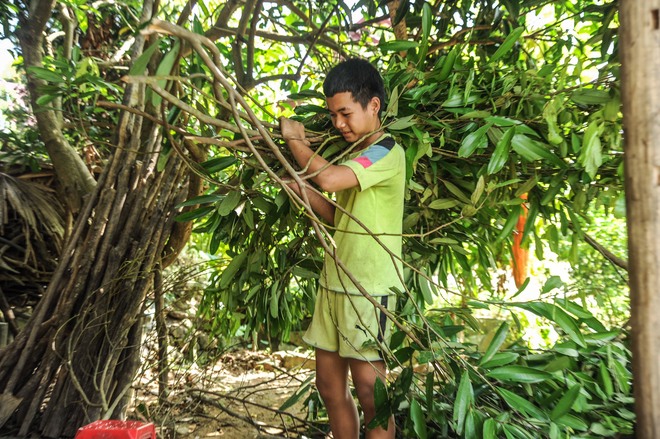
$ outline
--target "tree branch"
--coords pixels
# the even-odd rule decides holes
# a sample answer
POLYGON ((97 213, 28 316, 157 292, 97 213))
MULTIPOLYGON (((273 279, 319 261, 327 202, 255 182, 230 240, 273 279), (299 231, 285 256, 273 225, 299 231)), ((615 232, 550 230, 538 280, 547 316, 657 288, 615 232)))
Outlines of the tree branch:
POLYGON ((600 244, 592 237, 585 233, 584 236, 585 241, 593 248, 600 253, 608 260, 615 265, 627 271, 628 269, 628 261, 617 256, 600 244))

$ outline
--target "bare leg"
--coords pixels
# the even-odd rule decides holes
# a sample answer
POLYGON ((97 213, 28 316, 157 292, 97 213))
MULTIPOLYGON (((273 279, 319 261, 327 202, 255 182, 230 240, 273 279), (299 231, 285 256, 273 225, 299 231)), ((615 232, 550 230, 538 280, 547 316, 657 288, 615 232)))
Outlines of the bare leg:
MULTIPOLYGON (((350 359, 349 362, 353 382, 355 386, 360 405, 364 413, 365 425, 369 424, 376 414, 376 409, 374 397, 374 387, 377 376, 384 382, 386 377, 386 365, 384 361, 376 361, 372 362, 350 359)), ((392 416, 389 421, 387 429, 380 427, 373 429, 366 429, 366 439, 395 439, 395 428, 394 419, 392 416)))
POLYGON ((337 352, 332 352, 316 349, 316 384, 328 412, 331 430, 335 439, 357 439, 359 435, 359 419, 357 409, 348 386, 348 373, 349 365, 348 360, 340 357, 337 352))

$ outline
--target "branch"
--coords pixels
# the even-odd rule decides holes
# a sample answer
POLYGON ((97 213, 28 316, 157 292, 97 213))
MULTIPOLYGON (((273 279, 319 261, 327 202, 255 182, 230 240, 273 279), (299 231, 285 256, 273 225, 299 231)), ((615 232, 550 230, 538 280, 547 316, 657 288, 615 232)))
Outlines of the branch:
POLYGON ((585 233, 584 236, 585 241, 597 251, 602 254, 605 258, 618 267, 628 271, 628 261, 617 256, 600 244, 592 237, 585 233))

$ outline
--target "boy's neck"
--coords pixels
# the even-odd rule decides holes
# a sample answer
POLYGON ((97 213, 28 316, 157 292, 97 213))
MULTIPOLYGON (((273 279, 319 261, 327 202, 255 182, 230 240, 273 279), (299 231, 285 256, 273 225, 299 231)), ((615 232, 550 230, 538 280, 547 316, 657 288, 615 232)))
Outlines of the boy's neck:
POLYGON ((379 130, 375 132, 358 144, 355 150, 358 151, 365 149, 374 143, 381 137, 385 134, 384 130, 380 129, 379 130))

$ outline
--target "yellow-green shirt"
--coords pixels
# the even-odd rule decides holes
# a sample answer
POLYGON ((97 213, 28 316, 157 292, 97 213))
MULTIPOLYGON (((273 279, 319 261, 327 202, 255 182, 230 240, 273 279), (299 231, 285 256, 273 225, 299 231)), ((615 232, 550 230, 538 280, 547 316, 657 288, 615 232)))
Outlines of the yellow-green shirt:
POLYGON ((322 286, 332 291, 353 294, 361 294, 355 282, 348 277, 347 272, 351 273, 355 280, 372 296, 390 295, 392 286, 403 291, 403 274, 401 261, 402 237, 402 225, 405 184, 405 154, 403 148, 390 137, 386 135, 365 149, 351 155, 341 165, 352 168, 358 180, 360 186, 336 193, 337 208, 335 214, 334 252, 337 258, 347 269, 343 269, 334 260, 331 253, 326 253, 320 281, 322 286))

